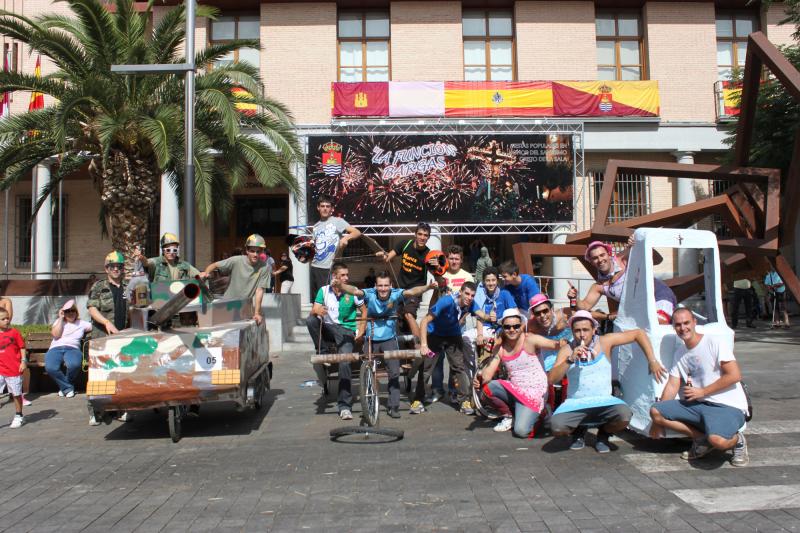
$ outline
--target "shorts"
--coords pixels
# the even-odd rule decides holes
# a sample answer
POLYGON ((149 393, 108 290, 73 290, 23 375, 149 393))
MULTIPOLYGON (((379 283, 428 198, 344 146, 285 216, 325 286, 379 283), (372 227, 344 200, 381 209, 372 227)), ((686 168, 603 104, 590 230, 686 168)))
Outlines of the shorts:
POLYGON ((667 420, 682 422, 692 426, 701 431, 706 435, 716 435, 729 440, 740 431, 745 422, 745 417, 742 411, 734 407, 706 402, 690 402, 682 400, 670 400, 656 403, 652 406, 667 420))
POLYGON ((22 396, 22 376, 0 376, 0 390, 5 385, 12 396, 22 396))
POLYGON ((420 305, 421 301, 421 297, 412 296, 410 297, 404 297, 403 302, 399 310, 399 316, 403 316, 406 314, 411 314, 416 322, 418 312, 420 305))
POLYGON ((584 425, 589 425, 600 426, 611 422, 628 421, 632 418, 632 413, 629 407, 623 404, 616 404, 608 406, 594 407, 574 411, 570 411, 558 414, 554 414, 551 418, 551 430, 553 433, 573 430, 578 427, 584 425))

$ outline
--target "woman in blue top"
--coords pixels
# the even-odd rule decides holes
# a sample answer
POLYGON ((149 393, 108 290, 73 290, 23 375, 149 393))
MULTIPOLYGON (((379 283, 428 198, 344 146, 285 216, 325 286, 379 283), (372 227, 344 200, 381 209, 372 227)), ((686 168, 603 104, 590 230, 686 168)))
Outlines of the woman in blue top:
MULTIPOLYGON (((612 395, 610 356, 614 347, 635 342, 639 345, 648 361, 650 372, 659 383, 667 377, 667 371, 655 357, 649 340, 644 330, 636 329, 599 336, 595 333, 599 324, 588 311, 583 310, 575 312, 568 322, 574 337, 573 341, 560 349, 556 362, 548 375, 548 380, 552 384, 560 381, 566 373, 569 383, 566 401, 560 405, 551 418, 551 431, 556 436, 570 435, 583 424, 600 424, 595 447, 599 453, 609 453, 608 439, 610 435, 627 427, 632 415, 630 408, 620 399, 612 395)), ((583 449, 583 431, 575 434, 571 449, 583 449)))
POLYGON ((478 286, 474 301, 478 309, 484 314, 486 319, 481 322, 482 327, 477 328, 477 337, 476 342, 479 346, 483 344, 483 339, 487 337, 494 337, 500 326, 498 321, 506 309, 515 308, 517 307, 512 296, 507 292, 502 290, 498 287, 499 283, 499 273, 497 267, 486 267, 483 273, 483 280, 478 286))

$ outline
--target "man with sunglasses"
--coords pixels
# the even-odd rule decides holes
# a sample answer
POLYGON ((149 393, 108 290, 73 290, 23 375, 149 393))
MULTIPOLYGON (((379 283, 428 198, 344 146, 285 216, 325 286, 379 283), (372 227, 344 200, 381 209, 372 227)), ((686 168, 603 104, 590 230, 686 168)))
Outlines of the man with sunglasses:
POLYGON ((88 296, 87 307, 92 320, 92 338, 97 338, 117 333, 126 327, 127 321, 127 304, 124 297, 127 283, 124 278, 124 255, 117 251, 112 251, 105 258, 104 265, 107 278, 96 282, 91 288, 88 296))
POLYGON ((263 237, 258 234, 251 234, 247 239, 245 244, 246 254, 233 256, 223 260, 211 263, 199 274, 202 279, 207 278, 214 270, 218 270, 224 275, 229 275, 229 284, 224 294, 225 298, 254 300, 254 311, 253 318, 258 325, 264 320, 260 312, 264 292, 267 288, 271 273, 269 267, 261 256, 266 248, 266 243, 263 237))
POLYGON ((162 256, 151 258, 147 258, 141 250, 137 258, 147 271, 150 282, 159 282, 194 279, 200 272, 188 262, 180 260, 179 253, 179 238, 174 234, 168 232, 163 234, 160 240, 160 245, 162 252, 162 256))

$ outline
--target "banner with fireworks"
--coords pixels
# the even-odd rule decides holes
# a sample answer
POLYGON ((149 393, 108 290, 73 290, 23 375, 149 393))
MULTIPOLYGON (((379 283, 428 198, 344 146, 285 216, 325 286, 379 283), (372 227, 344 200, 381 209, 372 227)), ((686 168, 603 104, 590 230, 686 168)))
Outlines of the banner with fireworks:
POLYGON ((336 213, 354 224, 408 223, 418 221, 457 223, 512 222, 571 222, 573 218, 574 155, 571 135, 497 134, 493 135, 401 135, 310 136, 307 163, 307 197, 309 214, 315 213, 316 200, 322 193, 334 197, 336 213))

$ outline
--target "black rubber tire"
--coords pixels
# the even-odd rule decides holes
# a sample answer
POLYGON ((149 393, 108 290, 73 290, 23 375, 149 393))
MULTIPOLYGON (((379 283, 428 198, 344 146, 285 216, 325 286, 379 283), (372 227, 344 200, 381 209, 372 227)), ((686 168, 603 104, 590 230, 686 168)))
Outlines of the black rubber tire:
POLYGON ((378 423, 380 406, 378 384, 376 381, 376 375, 369 361, 362 361, 360 369, 360 389, 359 393, 362 410, 362 417, 368 426, 375 427, 378 423))
MULTIPOLYGON (((482 417, 489 420, 497 420, 500 416, 499 414, 483 403, 485 399, 481 388, 476 389, 472 386, 472 402, 476 412, 478 414, 482 417)), ((491 357, 487 357, 483 359, 483 361, 478 363, 478 367, 475 371, 476 374, 483 370, 483 368, 487 366, 491 360, 491 357)), ((473 376, 470 376, 470 385, 472 381, 473 376)))
POLYGON ((330 432, 331 441, 357 444, 395 442, 404 439, 404 430, 381 427, 359 426, 348 426, 331 429, 330 432), (370 437, 374 438, 369 442, 370 437), (348 438, 353 436, 353 439, 348 438))
POLYGON ((176 443, 181 439, 182 433, 182 414, 179 406, 172 406, 168 408, 168 424, 170 436, 173 442, 176 443))
POLYGON ((265 406, 267 392, 270 388, 270 378, 268 369, 264 369, 258 378, 258 381, 256 385, 256 391, 254 397, 254 401, 253 405, 256 410, 260 410, 265 406))

